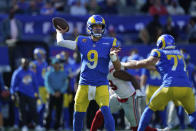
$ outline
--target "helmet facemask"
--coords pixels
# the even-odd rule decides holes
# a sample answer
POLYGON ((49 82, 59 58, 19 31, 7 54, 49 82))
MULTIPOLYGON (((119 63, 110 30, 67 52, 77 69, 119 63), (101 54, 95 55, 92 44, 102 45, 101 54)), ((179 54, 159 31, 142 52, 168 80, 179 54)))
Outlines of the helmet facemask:
POLYGON ((90 28, 92 29, 90 29, 91 33, 90 34, 95 37, 100 38, 103 36, 105 29, 105 25, 101 24, 93 24, 93 26, 92 24, 90 28), (99 28, 98 25, 101 25, 102 27, 103 28, 99 28), (96 26, 98 27, 93 27, 96 26))

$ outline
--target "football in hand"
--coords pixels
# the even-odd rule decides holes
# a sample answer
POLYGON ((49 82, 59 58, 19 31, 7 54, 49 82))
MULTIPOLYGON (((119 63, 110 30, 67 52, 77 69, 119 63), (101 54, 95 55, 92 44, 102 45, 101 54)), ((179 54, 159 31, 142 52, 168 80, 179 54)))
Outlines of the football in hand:
POLYGON ((59 29, 59 27, 67 32, 69 31, 69 26, 67 22, 64 18, 58 17, 54 17, 52 20, 52 22, 55 28, 58 29, 59 29))

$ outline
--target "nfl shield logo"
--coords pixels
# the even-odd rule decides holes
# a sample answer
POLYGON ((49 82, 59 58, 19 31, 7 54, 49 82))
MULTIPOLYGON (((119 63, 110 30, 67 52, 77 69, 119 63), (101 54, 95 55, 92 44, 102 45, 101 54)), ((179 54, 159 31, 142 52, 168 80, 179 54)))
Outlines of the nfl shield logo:
POLYGON ((82 42, 86 43, 87 39, 82 39, 82 42))

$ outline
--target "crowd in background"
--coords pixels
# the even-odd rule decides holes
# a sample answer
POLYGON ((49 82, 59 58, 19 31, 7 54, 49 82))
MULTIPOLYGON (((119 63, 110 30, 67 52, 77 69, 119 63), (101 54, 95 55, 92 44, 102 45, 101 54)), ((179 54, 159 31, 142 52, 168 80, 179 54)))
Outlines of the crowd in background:
POLYGON ((38 14, 49 15, 57 13, 68 13, 72 15, 76 15, 97 14, 107 14, 120 15, 141 14, 148 14, 152 15, 156 14, 160 15, 164 15, 168 14, 173 15, 177 15, 190 14, 194 12, 195 11, 194 6, 194 0, 184 1, 186 0, 2 0, 1 2, 4 7, 4 8, 0 11, 5 13, 7 8, 11 7, 13 8, 18 12, 16 13, 25 14, 36 15, 38 14))
MULTIPOLYGON (((194 16, 196 11, 196 0, 191 0, 186 1, 184 0, 1 0, 0 3, 0 14, 8 14, 10 17, 2 22, 1 32, 4 41, 8 34, 15 38, 20 39, 22 32, 22 23, 15 18, 16 24, 13 19, 15 14, 35 16, 38 15, 51 15, 66 14, 79 16, 96 14, 111 15, 123 16, 140 15, 149 15, 155 18, 145 27, 138 32, 127 32, 123 34, 119 34, 114 27, 108 27, 108 33, 113 36, 118 35, 119 38, 124 45, 139 43, 150 44, 154 42, 160 34, 165 33, 171 33, 175 38, 177 42, 184 43, 194 43, 196 38, 194 34, 195 30, 195 25, 196 21, 194 16), (175 15, 179 16, 184 15, 191 15, 190 19, 187 25, 182 29, 176 26, 171 16, 175 15), (166 23, 162 24, 159 20, 159 16, 163 15, 168 16, 166 23), (9 27, 9 21, 11 24, 12 28, 9 27), (9 29, 11 30, 12 34, 9 34, 9 29)), ((51 32, 51 36, 46 36, 45 40, 50 46, 55 44, 50 41, 54 40, 55 32, 51 32)), ((76 35, 78 31, 75 27, 73 34, 76 35)), ((7 43, 12 42, 11 40, 7 43)))

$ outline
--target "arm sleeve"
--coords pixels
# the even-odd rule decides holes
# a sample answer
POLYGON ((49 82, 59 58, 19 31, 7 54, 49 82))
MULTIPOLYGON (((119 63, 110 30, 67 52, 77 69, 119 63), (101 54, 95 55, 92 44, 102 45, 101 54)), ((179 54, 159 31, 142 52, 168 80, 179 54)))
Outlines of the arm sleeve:
POLYGON ((59 32, 57 30, 56 40, 57 38, 57 45, 68 48, 68 49, 75 50, 77 46, 76 41, 68 40, 64 40, 63 35, 59 32))
POLYGON ((112 47, 120 47, 120 43, 115 37, 112 44, 112 47))

